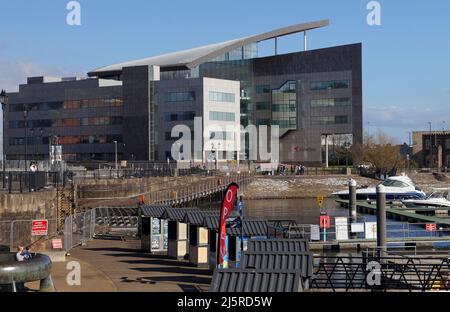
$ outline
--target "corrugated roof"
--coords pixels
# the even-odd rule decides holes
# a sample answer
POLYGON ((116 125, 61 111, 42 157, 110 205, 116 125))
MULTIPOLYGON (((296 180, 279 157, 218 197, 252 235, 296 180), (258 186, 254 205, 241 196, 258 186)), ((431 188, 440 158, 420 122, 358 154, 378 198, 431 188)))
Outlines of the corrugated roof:
POLYGON ((268 239, 266 240, 249 240, 247 246, 247 250, 250 252, 263 252, 272 253, 277 252, 284 253, 305 252, 309 252, 309 242, 303 239, 297 240, 299 239, 268 239))
POLYGON ((166 209, 170 209, 172 207, 169 205, 154 205, 156 206, 150 205, 143 205, 145 206, 141 206, 141 216, 147 217, 160 218, 162 216, 166 209))
MULTIPOLYGON (((243 236, 266 236, 268 232, 268 222, 265 220, 244 220, 243 227, 243 236)), ((204 218, 203 226, 209 229, 218 231, 219 226, 219 221, 220 217, 209 217, 204 218)), ((230 235, 237 236, 241 235, 241 229, 239 225, 235 224, 227 223, 227 233, 230 235)))
POLYGON ((149 66, 154 65, 164 67, 184 67, 188 69, 192 69, 199 65, 226 53, 250 44, 266 40, 291 34, 310 30, 323 27, 329 25, 329 20, 321 20, 312 22, 294 25, 270 31, 265 33, 227 41, 204 46, 161 55, 110 65, 96 69, 88 73, 89 76, 95 76, 104 73, 117 73, 121 71, 123 67, 140 66, 144 65, 149 66))
POLYGON ((226 269, 222 270, 215 270, 210 287, 209 291, 212 292, 248 293, 252 292, 257 293, 303 292, 302 279, 299 271, 284 271, 280 270, 274 271, 260 271, 244 269, 226 269))
POLYGON ((310 278, 313 274, 313 254, 308 252, 300 253, 253 253, 245 251, 242 256, 241 263, 243 269, 270 270, 298 270, 303 278, 310 278))
POLYGON ((185 216, 186 213, 191 212, 195 212, 200 211, 199 208, 166 208, 164 212, 161 217, 163 219, 168 219, 168 220, 181 222, 185 216))
POLYGON ((205 217, 211 217, 220 218, 220 211, 194 211, 192 212, 187 212, 183 218, 183 222, 198 226, 204 225, 203 224, 203 220, 204 222, 205 217))

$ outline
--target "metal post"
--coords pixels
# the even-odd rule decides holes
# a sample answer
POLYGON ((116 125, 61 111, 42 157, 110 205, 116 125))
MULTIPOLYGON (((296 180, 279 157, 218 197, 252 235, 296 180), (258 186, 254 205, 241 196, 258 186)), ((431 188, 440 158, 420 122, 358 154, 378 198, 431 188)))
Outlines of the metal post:
POLYGON ((387 234, 386 211, 386 191, 384 185, 379 185, 376 190, 377 192, 376 198, 377 198, 376 204, 377 206, 377 247, 380 248, 381 256, 385 255, 387 243, 387 234))
POLYGON ((356 223, 357 223, 357 201, 356 190, 357 184, 355 180, 353 179, 352 178, 349 182, 349 205, 350 211, 349 209, 350 218, 351 222, 349 230, 350 230, 350 236, 353 240, 357 238, 357 234, 351 232, 351 224, 356 223))
POLYGON ((115 147, 115 164, 116 178, 118 178, 118 163, 117 148, 117 141, 114 141, 115 147))
POLYGON ((328 139, 328 135, 326 135, 325 138, 325 159, 326 167, 328 170, 329 166, 329 150, 328 139))
POLYGON ((25 162, 25 172, 29 171, 28 170, 27 163, 27 146, 28 142, 27 131, 28 124, 27 123, 27 117, 28 113, 25 109, 23 113, 24 114, 25 132, 25 143, 24 147, 25 151, 25 158, 24 156, 25 162))
POLYGON ((307 51, 307 31, 304 31, 304 51, 307 51))

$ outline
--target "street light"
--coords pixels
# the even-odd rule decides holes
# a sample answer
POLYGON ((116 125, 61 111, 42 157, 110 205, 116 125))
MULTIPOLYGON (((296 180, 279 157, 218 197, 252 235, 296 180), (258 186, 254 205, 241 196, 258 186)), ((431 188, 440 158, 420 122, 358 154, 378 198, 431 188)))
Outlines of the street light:
POLYGON ((115 140, 116 141, 113 141, 115 145, 115 164, 116 178, 118 175, 118 164, 117 149, 117 143, 119 143, 115 140))
MULTIPOLYGON (((3 118, 3 126, 5 129, 5 109, 8 99, 8 97, 5 90, 2 89, 0 93, 0 103, 2 108, 3 118)), ((2 168, 4 172, 5 170, 5 153, 3 149, 2 152, 2 156, 1 154, 2 160, 2 168)), ((3 133, 3 138, 5 137, 3 133)))
POLYGON ((27 122, 28 112, 25 105, 23 113, 24 120, 25 134, 25 142, 24 146, 25 152, 25 172, 29 171, 28 170, 27 163, 27 146, 28 142, 27 131, 28 124, 27 122))

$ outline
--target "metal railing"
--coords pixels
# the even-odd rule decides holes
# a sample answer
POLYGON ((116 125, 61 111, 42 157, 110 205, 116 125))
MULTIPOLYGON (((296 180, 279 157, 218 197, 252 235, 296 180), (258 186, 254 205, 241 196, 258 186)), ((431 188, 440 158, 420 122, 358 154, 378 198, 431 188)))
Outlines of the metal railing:
POLYGON ((428 259, 417 257, 404 257, 398 256, 374 257, 365 256, 361 257, 317 257, 314 259, 315 267, 315 272, 313 277, 310 282, 311 289, 316 290, 329 290, 334 292, 343 291, 347 292, 352 291, 398 291, 400 290, 412 292, 441 291, 448 291, 450 288, 449 271, 450 273, 450 260, 441 258, 439 259, 428 259))
POLYGON ((36 172, 14 171, 0 171, 0 187, 5 191, 9 193, 16 193, 33 192, 41 190, 47 187, 51 187, 64 186, 70 182, 70 172, 50 172, 40 171, 36 172))
MULTIPOLYGON (((391 239, 407 240, 412 239, 428 239, 437 241, 441 238, 446 241, 450 241, 450 228, 438 228, 434 231, 426 231, 427 224, 423 223, 387 223, 387 237, 391 239)), ((309 239, 312 243, 311 234, 311 228, 318 225, 308 225, 297 224, 288 226, 284 232, 284 236, 288 238, 302 238, 309 239)), ((331 227, 326 230, 326 241, 336 241, 337 232, 335 222, 332 219, 331 227)), ((355 233, 358 240, 363 240, 374 235, 374 240, 376 237, 376 229, 369 229, 371 234, 366 233, 367 229, 364 226, 364 232, 359 233, 355 233)), ((369 222, 366 218, 361 218, 357 223, 362 223, 369 222)), ((349 218, 347 231, 349 232, 349 241, 350 239, 350 231, 351 223, 349 218)), ((320 235, 322 241, 323 239, 323 229, 320 229, 320 235)))
POLYGON ((136 237, 138 230, 138 208, 126 207, 97 207, 85 212, 72 215, 67 217, 64 224, 64 249, 68 251, 77 246, 86 244, 90 240, 96 237, 113 237, 117 238, 132 237, 136 237))

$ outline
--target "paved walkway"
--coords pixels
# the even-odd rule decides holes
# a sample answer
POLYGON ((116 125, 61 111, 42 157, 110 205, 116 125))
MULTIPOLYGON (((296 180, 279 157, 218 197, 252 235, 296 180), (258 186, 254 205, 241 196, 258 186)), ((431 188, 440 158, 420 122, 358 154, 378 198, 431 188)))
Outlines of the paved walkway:
MULTIPOLYGON (((208 270, 192 267, 185 261, 180 261, 169 259, 165 256, 159 255, 152 255, 141 252, 129 242, 102 240, 94 240, 87 243, 87 246, 74 248, 71 252, 71 256, 68 260, 81 260, 83 272, 83 264, 88 271, 93 269, 92 274, 85 275, 82 271, 82 285, 81 289, 84 291, 90 291, 89 285, 98 278, 100 284, 105 291, 114 291, 129 292, 133 291, 144 292, 190 292, 207 291, 211 280, 211 276, 208 270), (115 289, 106 290, 111 286, 108 282, 112 282, 115 289)), ((72 290, 61 286, 59 282, 55 281, 56 288, 61 291, 72 290)))
MULTIPOLYGON (((52 277, 56 291, 59 292, 117 292, 117 287, 113 282, 105 273, 86 262, 71 256, 66 258, 67 262, 56 262, 52 263, 52 277), (72 268, 67 269, 67 265, 72 261, 76 261, 80 263, 81 271, 81 286, 69 286, 66 280, 68 274, 72 268)), ((32 291, 38 291, 39 287, 39 282, 33 282, 26 285, 32 291)))

